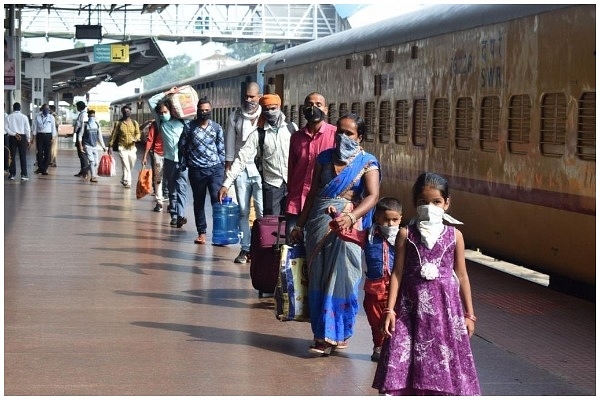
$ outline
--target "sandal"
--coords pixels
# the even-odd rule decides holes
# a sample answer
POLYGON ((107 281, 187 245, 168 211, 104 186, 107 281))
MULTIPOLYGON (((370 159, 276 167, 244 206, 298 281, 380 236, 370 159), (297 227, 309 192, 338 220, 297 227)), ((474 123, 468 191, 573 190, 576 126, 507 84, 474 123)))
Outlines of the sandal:
POLYGON ((206 242, 206 236, 203 232, 203 234, 200 234, 197 239, 194 240, 194 243, 197 244, 205 244, 206 242))
POLYGON ((310 346, 309 351, 311 353, 321 355, 330 355, 333 347, 331 344, 324 342, 315 342, 314 344, 310 346))

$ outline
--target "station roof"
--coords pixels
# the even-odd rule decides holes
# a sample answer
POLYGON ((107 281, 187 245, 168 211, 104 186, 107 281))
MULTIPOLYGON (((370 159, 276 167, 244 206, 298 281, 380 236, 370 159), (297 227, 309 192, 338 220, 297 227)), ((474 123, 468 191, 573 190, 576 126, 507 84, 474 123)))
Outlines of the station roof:
MULTIPOLYGON (((169 64, 153 37, 144 39, 136 39, 119 42, 120 45, 129 45, 129 63, 111 62, 94 62, 94 46, 90 46, 52 52, 40 53, 32 53, 22 52, 23 71, 25 71, 26 60, 34 58, 46 58, 50 60, 50 78, 52 82, 52 92, 69 93, 80 97, 102 82, 115 82, 118 86, 147 75, 169 64)), ((22 83, 23 91, 31 92, 31 79, 23 78, 22 83)))

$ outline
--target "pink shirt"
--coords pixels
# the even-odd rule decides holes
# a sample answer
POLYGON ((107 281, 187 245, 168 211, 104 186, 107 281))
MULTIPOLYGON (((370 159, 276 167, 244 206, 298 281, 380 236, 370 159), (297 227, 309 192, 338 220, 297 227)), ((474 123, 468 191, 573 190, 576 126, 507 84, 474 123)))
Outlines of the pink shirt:
POLYGON ((335 143, 334 139, 337 127, 324 121, 318 132, 313 136, 308 133, 306 126, 297 131, 291 135, 290 142, 289 157, 288 161, 287 200, 286 213, 299 215, 301 211, 311 186, 313 170, 318 154, 323 151, 334 147, 335 143))

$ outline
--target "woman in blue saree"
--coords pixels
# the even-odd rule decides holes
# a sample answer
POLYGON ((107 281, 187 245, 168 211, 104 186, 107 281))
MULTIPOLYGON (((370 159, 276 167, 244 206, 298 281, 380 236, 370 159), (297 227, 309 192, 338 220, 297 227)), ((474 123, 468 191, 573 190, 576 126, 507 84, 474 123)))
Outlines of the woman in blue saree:
POLYGON ((312 185, 303 209, 291 234, 291 241, 296 242, 302 238, 304 228, 309 274, 309 304, 311 325, 315 340, 309 350, 312 354, 322 355, 330 354, 332 350, 345 348, 352 334, 359 306, 358 295, 358 286, 362 278, 362 249, 356 239, 357 232, 368 228, 371 224, 373 209, 379 197, 380 169, 377 159, 362 149, 360 143, 366 131, 366 124, 362 118, 354 114, 347 114, 338 119, 335 147, 320 153, 314 168, 312 185))

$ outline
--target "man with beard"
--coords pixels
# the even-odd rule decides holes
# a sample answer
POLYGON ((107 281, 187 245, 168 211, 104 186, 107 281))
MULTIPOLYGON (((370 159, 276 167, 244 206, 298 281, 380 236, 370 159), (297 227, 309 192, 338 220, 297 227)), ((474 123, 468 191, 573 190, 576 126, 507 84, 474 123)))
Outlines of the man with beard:
POLYGON ((288 192, 286 210, 286 235, 289 239, 291 233, 303 208, 308 193, 311 187, 313 171, 317 156, 320 152, 335 147, 336 126, 326 122, 327 111, 326 100, 322 94, 314 92, 305 97, 303 112, 307 121, 306 125, 291 136, 290 143, 288 170, 288 192))
POLYGON ((228 172, 219 193, 219 201, 226 196, 228 189, 240 174, 247 163, 253 162, 258 153, 259 157, 258 166, 262 168, 263 211, 265 215, 283 215, 287 196, 288 164, 288 159, 291 134, 297 130, 297 126, 292 122, 286 124, 286 117, 281 110, 281 98, 276 94, 265 94, 259 101, 262 110, 257 129, 250 134, 242 147, 228 172))
MULTIPOLYGON (((258 122, 262 109, 258 102, 261 96, 259 86, 255 81, 247 84, 241 107, 232 112, 228 119, 225 137, 225 154, 226 158, 225 169, 226 174, 231 168, 234 160, 251 133, 256 131, 258 127, 258 122)), ((234 261, 236 263, 247 263, 249 259, 251 238, 249 219, 250 204, 253 198, 256 218, 263 218, 262 180, 253 159, 242 166, 242 170, 235 180, 235 190, 240 210, 239 228, 242 234, 241 243, 241 251, 234 261)))

